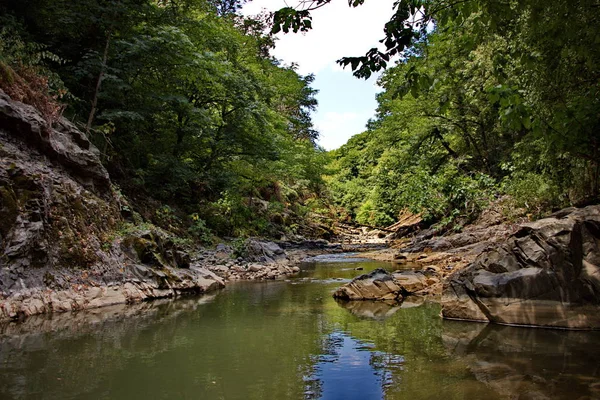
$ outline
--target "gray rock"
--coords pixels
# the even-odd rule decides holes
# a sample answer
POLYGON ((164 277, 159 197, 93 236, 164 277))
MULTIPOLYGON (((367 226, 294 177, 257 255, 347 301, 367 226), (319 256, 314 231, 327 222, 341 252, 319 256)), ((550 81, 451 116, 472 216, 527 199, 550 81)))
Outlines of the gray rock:
POLYGON ((61 119, 55 127, 49 127, 47 123, 33 107, 12 100, 0 89, 0 124, 2 132, 28 144, 50 159, 67 168, 74 177, 78 178, 79 182, 97 193, 105 193, 110 187, 110 182, 107 171, 102 165, 98 157, 99 152, 77 128, 65 119, 61 119))
POLYGON ((253 264, 248 267, 248 271, 254 272, 258 272, 263 270, 266 267, 257 264, 253 264))
POLYGON ((262 241, 255 239, 250 239, 246 241, 246 247, 249 259, 256 262, 269 263, 287 259, 287 256, 284 250, 276 243, 267 241, 262 241))
POLYGON ((600 206, 590 206, 582 209, 567 209, 539 221, 523 224, 519 230, 507 240, 493 249, 483 253, 467 268, 450 276, 444 287, 442 299, 442 313, 445 318, 486 321, 504 324, 527 325, 582 329, 600 329, 600 206))

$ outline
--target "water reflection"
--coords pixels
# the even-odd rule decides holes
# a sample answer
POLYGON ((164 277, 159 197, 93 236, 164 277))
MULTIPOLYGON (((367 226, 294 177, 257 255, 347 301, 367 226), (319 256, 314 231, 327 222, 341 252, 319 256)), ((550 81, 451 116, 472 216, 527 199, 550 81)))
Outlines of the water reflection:
POLYGON ((384 320, 390 317, 400 309, 400 305, 396 302, 372 301, 347 301, 335 299, 339 306, 344 308, 357 317, 378 320, 384 320))
POLYGON ((505 398, 566 399, 579 399, 600 398, 600 334, 596 332, 568 331, 541 329, 533 329, 483 324, 467 324, 454 321, 445 321, 443 336, 444 345, 452 356, 462 359, 476 378, 505 398))
POLYGON ((384 389, 393 382, 392 378, 394 369, 401 369, 404 361, 402 356, 397 356, 374 350, 374 345, 360 341, 342 332, 336 331, 327 336, 324 345, 323 353, 315 358, 315 364, 312 375, 306 378, 307 386, 305 393, 305 398, 310 399, 320 398, 331 399, 370 399, 383 398, 384 389))
POLYGON ((23 324, 0 324, 0 399, 199 399, 381 399, 386 399, 575 398, 598 398, 600 385, 600 333, 533 330, 444 321, 439 318, 440 308, 438 304, 405 301, 399 308, 382 303, 357 302, 340 305, 330 295, 339 285, 335 278, 351 278, 383 265, 379 263, 359 263, 364 271, 356 271, 357 263, 315 263, 297 279, 290 281, 233 284, 212 297, 145 303, 129 307, 118 306, 81 313, 31 318, 23 324))
POLYGON ((402 270, 413 269, 409 266, 395 263, 386 263, 369 260, 355 259, 355 260, 343 258, 343 254, 335 257, 334 261, 322 262, 323 261, 315 262, 315 261, 303 263, 301 272, 299 276, 300 279, 308 277, 312 280, 320 280, 337 279, 350 280, 357 276, 368 273, 378 268, 384 268, 390 272, 398 270, 402 270))

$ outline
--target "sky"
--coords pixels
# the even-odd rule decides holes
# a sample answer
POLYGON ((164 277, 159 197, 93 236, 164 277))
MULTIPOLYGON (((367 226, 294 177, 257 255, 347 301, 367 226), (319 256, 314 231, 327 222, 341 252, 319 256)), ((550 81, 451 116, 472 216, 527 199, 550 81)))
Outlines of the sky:
MULTIPOLYGON (((364 131, 367 121, 374 116, 377 105, 375 96, 379 89, 376 84, 377 74, 365 81, 354 77, 349 67, 342 69, 335 61, 345 56, 362 56, 367 51, 378 44, 378 40, 384 37, 383 27, 392 14, 392 7, 394 0, 384 0, 368 1, 363 5, 356 8, 349 7, 347 1, 337 0, 312 12, 312 30, 306 33, 279 33, 273 55, 288 65, 294 62, 298 64, 298 72, 303 75, 314 74, 315 80, 312 86, 319 91, 316 97, 319 103, 318 110, 313 116, 313 121, 320 134, 319 144, 328 150, 340 147, 352 136, 364 131)), ((253 0, 244 6, 242 13, 246 15, 255 15, 263 10, 274 11, 286 6, 285 0, 253 0)), ((287 5, 296 6, 295 0, 288 0, 287 5)))

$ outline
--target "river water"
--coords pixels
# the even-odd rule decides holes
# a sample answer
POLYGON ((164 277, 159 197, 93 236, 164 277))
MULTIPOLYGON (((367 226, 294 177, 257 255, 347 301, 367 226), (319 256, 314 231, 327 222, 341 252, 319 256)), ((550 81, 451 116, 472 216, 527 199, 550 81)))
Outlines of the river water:
POLYGON ((345 260, 336 257, 319 259, 304 265, 300 275, 287 281, 234 283, 215 295, 172 301, 159 301, 131 306, 118 306, 81 313, 33 317, 22 323, 0 323, 0 399, 390 399, 579 399, 600 398, 600 333, 518 328, 441 320, 439 304, 409 299, 400 307, 368 302, 339 304, 331 296, 332 292, 348 279, 378 267, 392 269, 400 266, 357 259, 345 260))

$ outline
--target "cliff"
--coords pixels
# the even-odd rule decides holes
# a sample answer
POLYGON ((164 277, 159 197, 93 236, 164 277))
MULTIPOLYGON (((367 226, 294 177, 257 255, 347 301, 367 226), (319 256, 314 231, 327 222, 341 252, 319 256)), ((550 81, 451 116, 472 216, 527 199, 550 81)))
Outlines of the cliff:
POLYGON ((122 204, 120 195, 114 190, 107 172, 101 164, 98 151, 80 130, 63 118, 51 127, 33 107, 14 101, 0 89, 0 249, 0 320, 47 312, 76 310, 154 298, 175 296, 186 292, 203 293, 223 286, 223 280, 206 269, 193 265, 186 254, 162 231, 153 229, 120 235, 115 234, 122 222, 121 214, 122 204))

